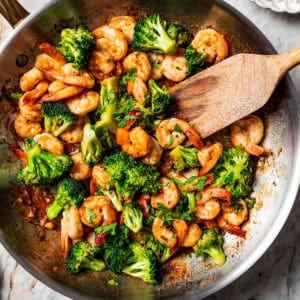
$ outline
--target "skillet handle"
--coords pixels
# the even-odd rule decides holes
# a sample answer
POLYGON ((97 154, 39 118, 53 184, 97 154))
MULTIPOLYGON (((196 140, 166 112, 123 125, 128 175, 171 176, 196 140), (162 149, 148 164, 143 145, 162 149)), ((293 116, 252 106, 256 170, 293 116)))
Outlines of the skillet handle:
POLYGON ((15 27, 19 21, 20 21, 30 14, 17 2, 17 0, 0 0, 0 13, 2 14, 12 27, 15 27))

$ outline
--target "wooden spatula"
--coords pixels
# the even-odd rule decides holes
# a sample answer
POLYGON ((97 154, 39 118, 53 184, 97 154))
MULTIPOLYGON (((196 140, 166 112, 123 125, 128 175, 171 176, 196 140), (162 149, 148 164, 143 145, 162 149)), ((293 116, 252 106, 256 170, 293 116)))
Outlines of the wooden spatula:
POLYGON ((284 54, 276 55, 238 54, 193 76, 169 89, 176 99, 175 109, 177 117, 182 118, 190 122, 203 138, 212 134, 262 107, 268 100, 280 80, 286 72, 300 62, 300 46, 284 54))

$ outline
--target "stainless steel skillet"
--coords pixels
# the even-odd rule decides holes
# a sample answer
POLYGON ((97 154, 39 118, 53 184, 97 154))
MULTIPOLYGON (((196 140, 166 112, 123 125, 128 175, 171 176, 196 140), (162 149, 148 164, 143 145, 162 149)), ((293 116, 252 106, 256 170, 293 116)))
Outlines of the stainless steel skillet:
MULTIPOLYGON (((123 276, 119 277, 120 285, 114 288, 106 283, 111 277, 111 273, 95 274, 87 272, 75 277, 68 275, 64 270, 62 261, 59 256, 59 245, 57 233, 52 233, 42 243, 37 239, 35 226, 27 222, 23 222, 22 211, 16 209, 15 193, 10 183, 16 172, 18 165, 8 146, 13 143, 13 137, 9 129, 11 119, 7 117, 11 107, 3 100, 0 104, 0 239, 9 252, 30 272, 39 279, 53 288, 72 298, 107 298, 111 297, 140 299, 157 298, 185 298, 198 299, 206 296, 224 287, 243 273, 261 256, 275 238, 284 223, 293 204, 299 184, 299 174, 296 167, 300 165, 299 105, 288 77, 279 87, 268 104, 260 113, 264 116, 267 126, 265 146, 274 152, 266 160, 265 167, 257 169, 257 180, 255 190, 258 201, 247 226, 248 238, 243 244, 237 239, 227 236, 226 250, 228 255, 228 261, 222 269, 212 267, 195 259, 178 259, 167 269, 161 285, 153 287, 134 279, 123 276)), ((27 70, 32 62, 39 42, 45 40, 55 42, 59 36, 54 28, 60 24, 56 21, 74 22, 79 18, 92 28, 104 23, 106 19, 113 15, 126 14, 130 11, 158 11, 167 18, 177 20, 191 26, 195 32, 199 27, 212 26, 226 34, 231 46, 232 53, 241 52, 274 53, 274 49, 257 29, 244 17, 221 1, 198 1, 194 0, 182 1, 118 1, 114 0, 70 1, 53 1, 41 10, 21 23, 0 50, 0 75, 2 88, 17 85, 19 74, 27 70), (21 53, 30 58, 28 64, 21 68, 16 66, 16 59, 21 53)))

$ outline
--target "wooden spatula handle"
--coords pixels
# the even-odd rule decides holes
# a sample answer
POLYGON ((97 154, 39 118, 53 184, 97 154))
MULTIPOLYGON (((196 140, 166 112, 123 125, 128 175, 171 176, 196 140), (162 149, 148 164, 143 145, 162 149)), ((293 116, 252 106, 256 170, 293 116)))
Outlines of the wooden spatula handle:
POLYGON ((295 66, 300 63, 300 46, 297 47, 292 49, 285 53, 279 55, 273 56, 275 61, 278 66, 280 75, 280 78, 284 76, 287 71, 288 71, 295 66))

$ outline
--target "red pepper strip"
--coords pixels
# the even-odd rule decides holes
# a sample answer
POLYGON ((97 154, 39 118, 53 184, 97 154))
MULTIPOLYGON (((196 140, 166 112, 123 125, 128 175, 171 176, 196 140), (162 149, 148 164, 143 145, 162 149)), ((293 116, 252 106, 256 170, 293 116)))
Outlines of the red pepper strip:
POLYGON ((236 235, 240 237, 245 238, 246 235, 246 231, 241 229, 239 226, 232 225, 228 224, 227 224, 221 228, 223 229, 223 230, 229 233, 236 235))
POLYGON ((211 220, 204 220, 202 221, 204 224, 206 228, 219 228, 217 223, 215 219, 211 220))
POLYGON ((139 206, 142 208, 143 216, 147 218, 150 216, 150 212, 147 211, 149 204, 150 199, 150 195, 144 194, 142 194, 138 201, 139 206))
POLYGON ((124 215, 125 214, 121 213, 119 221, 119 225, 123 225, 124 223, 124 215))
POLYGON ((137 110, 133 110, 127 115, 134 117, 135 117, 135 118, 128 121, 124 127, 126 130, 130 130, 130 129, 134 124, 136 122, 137 118, 139 118, 141 114, 141 112, 137 110))
POLYGON ((104 232, 100 233, 95 236, 95 245, 99 246, 103 244, 105 242, 107 234, 104 232))
POLYGON ((22 150, 16 146, 13 146, 12 145, 11 150, 16 157, 18 157, 18 158, 25 166, 27 163, 27 156, 26 152, 22 150))
POLYGON ((211 184, 214 180, 213 174, 210 173, 205 176, 207 177, 205 182, 204 185, 206 186, 211 184))
POLYGON ((92 195, 94 195, 96 191, 97 186, 95 181, 93 180, 91 180, 89 186, 91 196, 92 195))

